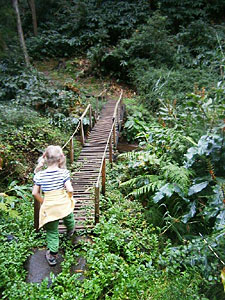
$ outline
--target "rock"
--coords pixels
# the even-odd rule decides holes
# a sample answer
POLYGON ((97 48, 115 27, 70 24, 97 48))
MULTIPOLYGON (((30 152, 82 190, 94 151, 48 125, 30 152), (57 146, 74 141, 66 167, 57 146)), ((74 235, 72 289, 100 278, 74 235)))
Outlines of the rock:
POLYGON ((46 250, 43 250, 35 249, 33 254, 28 258, 25 264, 25 268, 28 272, 27 279, 26 277, 26 282, 31 283, 40 283, 46 278, 50 279, 49 280, 49 285, 51 284, 50 273, 52 273, 56 276, 57 275, 61 272, 61 268, 60 264, 61 264, 63 260, 62 253, 59 253, 58 256, 57 262, 58 262, 56 266, 49 266, 49 265, 45 257, 46 250))

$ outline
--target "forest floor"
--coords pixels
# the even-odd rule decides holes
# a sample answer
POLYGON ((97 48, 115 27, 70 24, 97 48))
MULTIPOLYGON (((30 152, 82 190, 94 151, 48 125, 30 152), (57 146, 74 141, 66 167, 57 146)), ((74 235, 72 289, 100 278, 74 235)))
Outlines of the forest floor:
POLYGON ((90 64, 88 60, 84 58, 72 58, 65 61, 63 65, 58 65, 61 63, 53 59, 46 61, 38 61, 34 62, 34 66, 39 72, 43 72, 52 82, 55 85, 63 86, 70 90, 75 92, 80 93, 84 92, 89 94, 95 96, 99 95, 103 90, 107 88, 110 92, 110 96, 117 98, 121 91, 122 88, 124 92, 123 97, 126 98, 131 98, 135 96, 135 92, 129 87, 124 84, 119 83, 111 78, 107 77, 102 78, 98 76, 93 75, 89 69, 90 68, 90 64))

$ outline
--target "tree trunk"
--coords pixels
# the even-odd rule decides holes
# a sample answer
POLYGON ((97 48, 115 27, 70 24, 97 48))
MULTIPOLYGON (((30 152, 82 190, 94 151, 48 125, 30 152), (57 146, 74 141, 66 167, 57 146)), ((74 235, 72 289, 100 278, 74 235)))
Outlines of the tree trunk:
POLYGON ((17 28, 20 41, 21 47, 22 48, 25 59, 26 66, 28 67, 30 64, 29 57, 28 55, 26 46, 23 33, 23 29, 22 28, 20 16, 18 4, 18 0, 12 0, 12 3, 16 13, 17 19, 17 28))
POLYGON ((29 1, 30 10, 31 8, 32 17, 33 27, 34 35, 37 36, 37 22, 36 13, 35 4, 35 0, 29 0, 28 3, 29 1))

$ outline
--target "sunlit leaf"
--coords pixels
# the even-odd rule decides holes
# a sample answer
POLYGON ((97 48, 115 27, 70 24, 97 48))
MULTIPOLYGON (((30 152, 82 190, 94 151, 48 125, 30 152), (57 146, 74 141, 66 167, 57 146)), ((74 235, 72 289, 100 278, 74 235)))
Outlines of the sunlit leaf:
POLYGON ((209 182, 208 181, 204 181, 204 182, 197 184, 194 185, 190 187, 189 192, 188 190, 188 195, 190 196, 201 191, 207 186, 209 182))

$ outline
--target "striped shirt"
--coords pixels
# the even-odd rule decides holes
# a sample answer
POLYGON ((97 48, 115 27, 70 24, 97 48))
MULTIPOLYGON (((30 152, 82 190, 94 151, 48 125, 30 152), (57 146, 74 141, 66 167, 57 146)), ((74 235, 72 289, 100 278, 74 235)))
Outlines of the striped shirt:
POLYGON ((70 180, 70 175, 68 170, 66 169, 59 169, 54 171, 50 171, 44 170, 39 172, 35 174, 34 179, 34 184, 40 186, 43 192, 45 192, 62 189, 64 188, 64 185, 67 180, 70 180))

